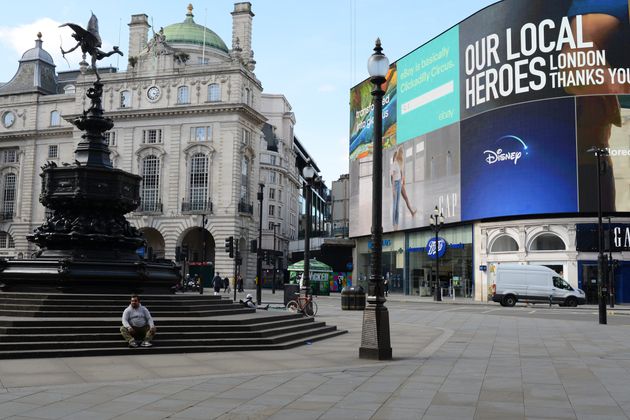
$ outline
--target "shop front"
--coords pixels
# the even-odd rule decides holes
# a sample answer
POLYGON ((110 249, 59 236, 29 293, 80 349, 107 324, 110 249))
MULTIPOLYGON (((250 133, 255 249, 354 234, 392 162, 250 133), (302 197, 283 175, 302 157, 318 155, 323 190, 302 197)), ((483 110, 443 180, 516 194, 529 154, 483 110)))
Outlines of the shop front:
POLYGON ((442 298, 472 298, 474 289, 473 266, 472 226, 467 225, 452 228, 445 228, 439 232, 438 247, 435 242, 435 234, 431 231, 426 231, 410 233, 408 239, 408 268, 409 278, 406 284, 406 294, 417 296, 433 296, 438 279, 442 298), (436 253, 439 260, 439 273, 436 273, 436 253))
MULTIPOLYGON (((432 296, 434 291, 436 276, 436 260, 431 251, 431 241, 435 241, 435 235, 430 231, 384 235, 382 261, 382 277, 388 281, 389 292, 418 296, 432 296)), ((441 292, 444 298, 473 298, 474 282, 473 269, 472 225, 441 229, 439 236, 445 249, 439 253, 439 275, 441 292)), ((356 256, 356 284, 367 289, 370 267, 371 238, 357 239, 356 256)))

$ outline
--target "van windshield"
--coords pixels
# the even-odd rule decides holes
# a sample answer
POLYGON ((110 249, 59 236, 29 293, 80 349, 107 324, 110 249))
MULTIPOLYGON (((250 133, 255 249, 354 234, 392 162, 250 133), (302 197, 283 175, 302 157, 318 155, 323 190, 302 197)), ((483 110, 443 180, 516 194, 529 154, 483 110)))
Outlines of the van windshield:
POLYGON ((570 290, 574 290, 566 281, 559 277, 554 276, 553 279, 553 283, 554 287, 561 289, 570 290))

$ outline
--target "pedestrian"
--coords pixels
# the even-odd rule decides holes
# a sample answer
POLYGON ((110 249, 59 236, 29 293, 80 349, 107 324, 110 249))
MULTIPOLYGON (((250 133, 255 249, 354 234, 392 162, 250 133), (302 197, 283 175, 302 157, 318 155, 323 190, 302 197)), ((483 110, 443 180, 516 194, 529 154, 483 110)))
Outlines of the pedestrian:
POLYGON ((228 293, 231 291, 230 286, 230 282, 227 276, 223 279, 224 293, 228 293))
POLYGON ((236 284, 237 292, 243 292, 243 280, 241 275, 239 274, 237 277, 236 284))
POLYGON ((128 343, 130 347, 137 348, 139 340, 142 347, 152 347, 151 341, 155 333, 156 329, 154 322, 148 309, 140 304, 140 299, 138 295, 132 295, 130 305, 123 311, 122 318, 122 327, 120 327, 121 334, 128 343))
POLYGON ((220 272, 216 272, 216 274, 213 280, 214 295, 220 295, 221 289, 223 286, 223 281, 220 276, 220 272))

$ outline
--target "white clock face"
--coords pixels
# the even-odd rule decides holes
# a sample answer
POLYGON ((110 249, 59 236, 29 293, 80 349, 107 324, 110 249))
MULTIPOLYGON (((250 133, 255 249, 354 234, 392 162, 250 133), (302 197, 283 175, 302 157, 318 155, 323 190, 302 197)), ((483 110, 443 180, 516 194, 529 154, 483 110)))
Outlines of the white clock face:
POLYGON ((152 101, 156 101, 160 96, 160 91, 159 87, 155 86, 151 86, 147 91, 147 95, 148 99, 152 101))
POLYGON ((9 111, 5 113, 2 118, 3 125, 8 128, 12 126, 14 124, 15 120, 15 115, 10 111, 9 111))

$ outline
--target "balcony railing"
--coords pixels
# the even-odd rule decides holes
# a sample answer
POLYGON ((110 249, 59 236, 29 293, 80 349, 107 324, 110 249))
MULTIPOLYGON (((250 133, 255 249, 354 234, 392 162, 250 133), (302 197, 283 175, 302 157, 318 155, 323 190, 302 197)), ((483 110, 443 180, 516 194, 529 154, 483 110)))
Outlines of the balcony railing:
POLYGON ((163 206, 162 202, 157 201, 159 202, 141 202, 141 204, 137 207, 135 211, 141 213, 162 213, 163 211, 163 206))
POLYGON ((336 227, 338 228, 333 228, 333 236, 338 237, 348 237, 349 233, 349 228, 347 227, 336 227))
POLYGON ((183 201, 181 205, 181 211, 185 213, 200 213, 207 214, 212 213, 213 207, 212 201, 197 201, 187 202, 183 201))
POLYGON ((238 204, 238 211, 241 213, 253 214, 253 204, 251 203, 247 203, 243 201, 240 201, 238 204))
POLYGON ((12 221, 13 219, 13 212, 11 211, 3 211, 1 212, 0 213, 0 221, 12 221))

